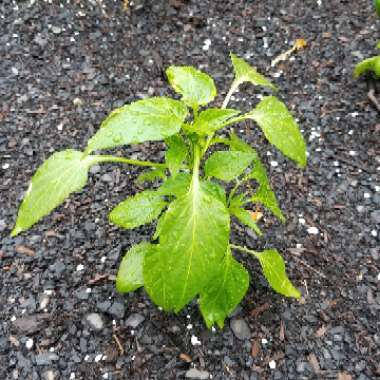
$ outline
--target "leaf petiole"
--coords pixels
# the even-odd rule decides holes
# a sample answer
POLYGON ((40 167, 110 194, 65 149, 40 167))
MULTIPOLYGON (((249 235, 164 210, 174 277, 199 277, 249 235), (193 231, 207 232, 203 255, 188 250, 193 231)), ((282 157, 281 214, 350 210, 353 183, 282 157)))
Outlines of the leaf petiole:
POLYGON ((249 249, 249 248, 232 244, 230 244, 230 248, 233 249, 248 253, 256 257, 258 257, 260 253, 256 251, 249 249))
POLYGON ((149 167, 162 168, 167 168, 167 165, 163 163, 159 163, 148 161, 143 161, 131 159, 109 155, 93 155, 95 156, 90 156, 91 158, 92 163, 111 162, 119 163, 123 163, 132 165, 149 167))

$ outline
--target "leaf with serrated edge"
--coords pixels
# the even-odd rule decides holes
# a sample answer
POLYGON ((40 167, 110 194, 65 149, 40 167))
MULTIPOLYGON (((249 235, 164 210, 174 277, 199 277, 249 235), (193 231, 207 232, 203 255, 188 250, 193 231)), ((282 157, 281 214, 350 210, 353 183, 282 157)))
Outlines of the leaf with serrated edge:
POLYGON ((255 255, 258 259, 260 263, 265 277, 272 288, 277 292, 285 296, 290 297, 300 298, 301 294, 292 284, 286 274, 284 260, 275 248, 261 252, 259 252, 255 255))
POLYGON ((165 158, 166 163, 172 176, 175 177, 180 169, 188 154, 188 148, 183 138, 179 135, 175 135, 165 140, 168 146, 168 150, 166 151, 165 158))
POLYGON ((234 68, 235 78, 235 83, 237 83, 237 86, 245 82, 249 82, 255 85, 271 88, 273 90, 277 90, 276 86, 275 86, 267 79, 261 74, 257 72, 255 68, 249 65, 246 61, 232 53, 230 53, 231 59, 234 68))
POLYGON ((251 201, 260 203, 271 211, 281 222, 285 222, 285 217, 282 212, 278 204, 276 196, 271 187, 269 179, 265 168, 261 162, 257 157, 253 162, 253 167, 249 175, 249 178, 254 179, 258 182, 258 188, 255 193, 251 198, 251 201))
POLYGON ((295 161, 303 167, 306 165, 306 146, 303 137, 295 120, 288 110, 285 104, 277 99, 277 97, 269 96, 263 98, 256 107, 252 111, 245 115, 247 118, 252 119, 259 125, 268 141, 272 144, 286 156, 295 161))
POLYGON ((88 169, 94 162, 92 156, 83 157, 83 152, 69 149, 64 151, 57 152, 52 155, 38 168, 31 181, 18 212, 16 223, 11 235, 15 236, 21 232, 28 229, 58 206, 72 193, 81 190, 87 182, 88 176, 88 169))
POLYGON ((251 153, 249 153, 238 151, 217 151, 210 156, 205 163, 205 174, 228 182, 236 178, 242 174, 247 168, 251 163, 255 156, 251 153))
POLYGON ((263 236, 261 231, 253 219, 251 213, 247 210, 240 208, 231 208, 230 206, 230 210, 231 214, 235 216, 240 222, 249 227, 259 236, 263 236))
POLYGON ((118 204, 111 212, 109 216, 110 222, 123 228, 130 229, 149 223, 158 218, 158 217, 167 203, 158 192, 150 190, 146 190, 126 199, 126 200, 118 204))
MULTIPOLYGON (((364 60, 356 65, 354 71, 354 77, 357 78, 362 75, 368 72, 373 72, 376 77, 380 79, 380 56, 375 56, 364 60)), ((380 47, 380 42, 379 45, 380 47)))
POLYGON ((208 328, 216 323, 221 328, 223 328, 225 318, 231 314, 243 298, 247 291, 249 284, 249 276, 247 270, 238 262, 233 258, 229 248, 223 262, 222 266, 216 276, 211 277, 208 284, 201 293, 199 303, 201 312, 208 328))
POLYGON ((147 242, 143 242, 136 245, 132 246, 129 250, 124 256, 119 267, 116 279, 116 287, 118 292, 123 293, 127 293, 135 290, 139 288, 144 285, 143 278, 143 261, 145 256, 147 252, 155 248, 154 245, 147 242))
POLYGON ((239 115, 240 111, 229 109, 211 108, 201 112, 195 122, 193 127, 195 132, 200 135, 209 135, 214 133, 218 130, 224 127, 225 124, 233 117, 239 115))
POLYGON ((182 95, 182 101, 192 108, 198 108, 198 106, 205 105, 212 101, 215 97, 217 92, 213 79, 209 75, 190 66, 170 66, 166 71, 167 76, 170 84, 176 92, 182 95))
POLYGON ((87 151, 91 151, 111 148, 124 145, 141 143, 147 141, 154 141, 163 140, 168 137, 178 133, 188 113, 187 107, 180 101, 164 97, 154 97, 146 99, 140 100, 122 107, 113 111, 102 123, 100 128, 94 136, 89 140, 87 151))
POLYGON ((205 192, 202 188, 197 177, 193 177, 190 189, 186 194, 171 203, 163 218, 160 222, 159 247, 157 253, 148 255, 145 259, 143 272, 145 288, 153 301, 167 311, 172 310, 178 312, 200 292, 206 285, 209 277, 213 275, 221 263, 227 248, 229 237, 229 218, 228 211, 222 203, 205 192))

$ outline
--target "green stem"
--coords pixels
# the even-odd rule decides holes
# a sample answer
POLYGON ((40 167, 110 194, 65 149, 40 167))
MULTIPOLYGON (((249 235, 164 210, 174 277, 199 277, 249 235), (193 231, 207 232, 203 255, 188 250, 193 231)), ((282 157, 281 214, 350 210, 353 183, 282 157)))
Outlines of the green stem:
POLYGON ((244 247, 232 244, 230 244, 230 247, 237 250, 248 253, 256 257, 260 254, 259 252, 252 250, 244 246, 244 247))
POLYGON ((149 167, 162 168, 166 168, 167 166, 166 164, 147 161, 142 161, 120 157, 109 155, 93 155, 95 156, 90 156, 94 163, 108 162, 112 162, 123 163, 133 165, 149 167))
POLYGON ((237 190, 241 183, 241 181, 237 180, 236 179, 236 183, 235 185, 230 192, 228 198, 228 204, 230 204, 232 198, 235 194, 237 190))
POLYGON ((229 102, 231 97, 233 94, 238 88, 240 83, 233 81, 233 82, 224 100, 221 108, 224 109, 226 108, 229 102))

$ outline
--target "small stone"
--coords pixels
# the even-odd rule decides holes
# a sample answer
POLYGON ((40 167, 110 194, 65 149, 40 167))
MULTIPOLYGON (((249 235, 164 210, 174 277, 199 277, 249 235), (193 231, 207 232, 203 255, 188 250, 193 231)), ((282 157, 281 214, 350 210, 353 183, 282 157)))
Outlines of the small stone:
POLYGON ((58 375, 57 372, 56 372, 52 370, 49 370, 45 371, 42 375, 43 380, 54 380, 58 379, 58 375))
POLYGON ((42 353, 38 355, 37 354, 35 358, 37 366, 44 365, 48 365, 52 364, 53 361, 58 361, 59 359, 58 355, 57 355, 54 353, 46 352, 48 353, 42 353))
POLYGON ((273 360, 272 359, 269 363, 270 370, 271 369, 275 369, 276 367, 276 362, 273 360))
POLYGON ((136 313, 132 313, 128 318, 125 323, 125 325, 130 327, 133 328, 137 328, 145 319, 145 317, 140 314, 136 313))
POLYGON ((318 228, 314 227, 309 227, 307 230, 308 233, 312 235, 315 235, 319 233, 319 232, 318 228))
POLYGON ((186 372, 185 377, 190 379, 205 380, 210 378, 210 375, 208 371, 199 370, 195 368, 191 368, 186 372))
POLYGON ((115 317, 120 319, 124 317, 125 311, 125 307, 123 303, 118 302, 114 302, 108 311, 108 313, 115 317))
POLYGON ((371 213, 371 217, 374 222, 378 224, 380 224, 380 210, 376 210, 371 213))
POLYGON ((251 336, 251 332, 249 327, 246 321, 242 319, 233 319, 230 324, 232 330, 234 334, 238 339, 242 340, 249 339, 251 336))
POLYGON ((85 316, 85 320, 90 327, 94 330, 96 331, 100 331, 103 329, 104 325, 104 323, 101 315, 97 313, 90 313, 85 316))
POLYGON ((62 30, 60 27, 54 26, 52 28, 52 32, 55 34, 60 34, 62 30))
POLYGON ((192 335, 191 338, 191 343, 193 346, 197 346, 201 345, 201 341, 194 335, 192 335))
POLYGON ((25 343, 26 348, 29 350, 31 350, 33 348, 34 344, 34 343, 33 339, 29 338, 25 343))

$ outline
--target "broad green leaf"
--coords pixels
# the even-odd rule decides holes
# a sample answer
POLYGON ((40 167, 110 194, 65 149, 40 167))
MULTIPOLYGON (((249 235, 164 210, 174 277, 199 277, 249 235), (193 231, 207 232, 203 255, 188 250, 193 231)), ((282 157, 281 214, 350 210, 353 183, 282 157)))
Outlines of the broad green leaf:
POLYGON ((236 151, 217 151, 210 156, 205 163, 205 174, 228 182, 240 176, 251 163, 254 158, 253 154, 244 152, 236 151))
POLYGON ((135 245, 125 254, 119 267, 116 279, 116 287, 119 293, 127 293, 135 290, 144 285, 143 278, 143 262, 144 258, 148 251, 154 250, 155 246, 147 242, 142 242, 142 243, 135 245))
POLYGON ((260 263, 265 277, 272 288, 277 292, 285 296, 290 297, 300 298, 301 294, 292 284, 286 274, 284 261, 278 251, 274 249, 269 249, 271 250, 266 250, 255 255, 258 259, 260 263))
POLYGON ((202 135, 209 135, 214 133, 218 130, 224 127, 226 123, 233 117, 239 114, 240 111, 229 109, 210 108, 200 113, 197 119, 194 124, 194 129, 197 134, 202 135))
POLYGON ((188 148, 183 138, 179 135, 170 136, 166 141, 168 148, 165 155, 165 159, 172 176, 175 177, 180 169, 188 154, 188 148))
POLYGON ((234 70, 235 76, 235 82, 238 86, 245 82, 249 82, 254 85, 271 88, 273 90, 277 90, 276 86, 275 86, 267 79, 261 74, 257 72, 255 68, 249 65, 246 61, 232 53, 230 55, 234 70))
POLYGON ((235 151, 239 151, 254 154, 257 158, 257 154, 254 148, 253 148, 244 141, 241 139, 232 131, 230 134, 230 138, 229 143, 231 150, 235 151))
POLYGON ((151 169, 145 170, 144 171, 140 173, 136 180, 136 183, 141 184, 145 182, 153 182, 156 180, 161 179, 165 179, 166 177, 164 168, 155 168, 151 169))
POLYGON ((266 172, 265 168, 258 158, 254 160, 253 167, 249 176, 251 179, 255 179, 258 183, 258 188, 257 190, 251 199, 252 202, 256 202, 260 203, 271 211, 281 222, 285 222, 285 218, 278 204, 275 194, 271 188, 270 182, 266 172))
POLYGON ((166 71, 167 76, 170 84, 176 92, 182 95, 182 101, 192 108, 197 108, 202 105, 205 105, 212 101, 215 97, 217 92, 213 79, 209 75, 189 66, 170 66, 166 71))
POLYGON ((180 129, 188 113, 186 106, 180 101, 164 97, 154 97, 137 101, 115 110, 103 121, 100 128, 94 136, 89 140, 87 151, 106 149, 129 144, 135 144, 147 141, 153 141, 162 140, 177 133, 180 129))
POLYGON ((275 97, 271 96, 263 98, 254 110, 245 116, 254 120, 259 125, 268 141, 281 151, 286 156, 300 164, 304 168, 306 164, 306 147, 305 142, 296 122, 285 105, 275 97))
POLYGON ((132 229, 153 221, 158 217, 167 203, 157 191, 147 190, 137 194, 134 196, 127 199, 116 206, 111 212, 109 216, 110 222, 126 229, 132 229))
POLYGON ((356 65, 354 71, 354 77, 357 78, 362 75, 368 72, 373 72, 376 77, 380 79, 380 56, 375 56, 364 60, 356 65))
POLYGON ((226 194, 224 188, 218 184, 212 181, 205 180, 200 182, 203 190, 211 196, 216 199, 217 199, 224 204, 226 204, 226 194))
POLYGON ((89 156, 83 158, 83 152, 72 150, 64 150, 66 151, 57 152, 50 156, 37 170, 32 179, 18 212, 16 223, 11 235, 15 236, 21 232, 28 229, 58 206, 72 193, 81 190, 86 184, 88 177, 88 169, 94 162, 93 157, 89 156))
POLYGON ((199 303, 201 312, 208 328, 212 327, 216 323, 221 328, 223 328, 225 318, 230 315, 240 302, 246 293, 249 285, 249 276, 247 270, 238 262, 233 258, 229 248, 223 262, 223 264, 218 273, 213 277, 211 277, 209 283, 201 293, 199 303))
POLYGON ((262 236, 262 233, 256 222, 253 219, 251 213, 247 210, 240 208, 230 207, 230 210, 231 214, 235 216, 240 222, 249 227, 259 236, 262 236))
POLYGON ((222 203, 205 192, 199 182, 198 178, 194 176, 189 192, 171 203, 160 225, 159 242, 158 251, 154 254, 150 254, 145 258, 143 271, 144 277, 144 286, 152 300, 166 311, 173 310, 177 312, 205 288, 209 278, 214 275, 220 266, 228 245, 229 235, 229 218, 228 211, 222 203))
POLYGON ((191 180, 191 176, 186 173, 180 173, 175 177, 171 177, 166 180, 157 190, 158 193, 162 195, 179 197, 185 195, 189 191, 191 180))

